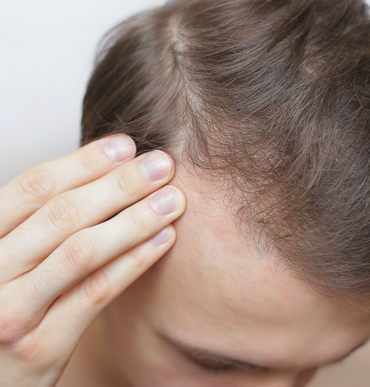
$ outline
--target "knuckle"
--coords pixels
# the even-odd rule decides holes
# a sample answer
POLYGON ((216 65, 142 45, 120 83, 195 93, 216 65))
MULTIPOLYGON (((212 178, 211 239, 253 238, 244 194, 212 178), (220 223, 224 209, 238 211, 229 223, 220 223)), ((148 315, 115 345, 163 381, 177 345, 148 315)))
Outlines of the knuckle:
POLYGON ((133 229, 135 233, 143 233, 147 231, 149 227, 149 223, 147 217, 148 214, 146 214, 140 211, 132 211, 130 215, 130 222, 132 225, 132 231, 133 229))
POLYGON ((87 299, 95 305, 100 304, 104 302, 109 299, 112 292, 111 286, 106 276, 102 270, 98 270, 93 273, 85 280, 84 287, 84 292, 87 299))
POLYGON ((52 225, 61 231, 72 231, 78 228, 81 223, 81 218, 80 213, 76 204, 74 201, 64 195, 56 198, 49 203, 47 209, 48 219, 52 225))
POLYGON ((28 172, 20 179, 19 183, 21 194, 27 202, 36 203, 36 204, 41 203, 46 201, 52 197, 55 191, 55 187, 53 179, 51 175, 47 170, 43 169, 36 169, 28 172))
POLYGON ((141 252, 137 252, 131 256, 132 260, 131 258, 132 266, 136 269, 140 269, 147 265, 148 261, 147 257, 144 252, 140 251, 141 252))
POLYGON ((101 157, 97 156, 96 152, 87 152, 85 151, 82 155, 80 159, 80 162, 81 170, 86 171, 89 173, 97 174, 102 168, 102 162, 101 157))
POLYGON ((5 305, 1 305, 0 316, 0 342, 4 344, 11 344, 17 341, 23 336, 26 331, 26 329, 23 323, 22 318, 15 312, 13 308, 7 307, 5 305))
POLYGON ((127 170, 127 166, 125 164, 124 168, 118 168, 115 172, 115 173, 118 189, 123 193, 124 197, 131 198, 135 198, 137 195, 137 186, 138 185, 133 182, 130 174, 127 170))
POLYGON ((49 347, 52 343, 46 344, 49 342, 45 338, 40 335, 35 334, 31 334, 26 336, 16 344, 13 348, 13 352, 19 362, 25 363, 29 365, 35 365, 35 366, 46 363, 50 361, 49 351, 49 347))
POLYGON ((69 271, 78 272, 85 272, 92 268, 96 264, 98 253, 96 246, 92 240, 88 235, 84 235, 83 233, 79 233, 69 238, 66 243, 62 257, 63 262, 63 266, 69 271))

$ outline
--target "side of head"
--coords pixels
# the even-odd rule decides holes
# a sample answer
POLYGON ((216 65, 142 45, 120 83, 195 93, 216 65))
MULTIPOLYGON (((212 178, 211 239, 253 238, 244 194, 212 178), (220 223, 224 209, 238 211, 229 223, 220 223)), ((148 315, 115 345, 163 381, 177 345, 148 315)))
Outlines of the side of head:
MULTIPOLYGON (((187 0, 177 0, 157 9, 139 14, 122 23, 108 35, 100 52, 84 101, 82 144, 114 132, 127 133, 135 139, 139 152, 160 148, 167 151, 179 166, 176 183, 183 186, 194 198, 184 216, 177 222, 178 242, 164 259, 122 296, 126 307, 132 306, 132 316, 152 316, 148 320, 162 321, 161 328, 151 324, 153 331, 175 331, 164 323, 164 316, 183 323, 181 331, 189 345, 204 336, 203 348, 225 353, 231 348, 250 346, 249 353, 237 353, 238 358, 249 359, 281 369, 279 383, 272 377, 253 379, 257 386, 303 386, 310 369, 340 357, 363 341, 368 332, 358 327, 363 323, 349 317, 310 291, 303 280, 320 293, 356 306, 368 302, 370 291, 370 207, 368 203, 370 199, 370 18, 367 6, 361 0, 187 0), (295 277, 285 274, 267 275, 270 265, 264 260, 251 261, 262 252, 280 260, 295 277), (281 341, 268 340, 273 349, 288 348, 274 358, 268 358, 259 339, 265 335, 256 327, 264 327, 266 338, 281 337, 281 341), (253 307, 241 296, 249 291, 256 295, 266 283, 270 284, 253 307), (263 325, 285 310, 285 316, 296 316, 290 320, 281 315, 275 325, 263 325), (276 357, 285 358, 294 371, 278 364, 276 357), (299 341, 303 331, 314 327, 313 334, 299 341), (212 347, 211 342, 227 336, 225 344, 212 347), (180 290, 167 297, 163 294, 177 284, 180 290), (175 273, 187 273, 174 283, 169 280, 175 273), (341 320, 335 335, 329 322, 341 320), (248 243, 235 250, 236 241, 244 238, 248 243), (301 356, 302 366, 291 363, 292 359, 301 356), (187 254, 191 254, 192 268, 186 267, 187 254), (198 231, 202 230, 203 239, 194 244, 198 231), (202 316, 202 320, 186 319, 186 315, 202 316), (313 344, 304 360, 304 347, 313 344), (213 274, 202 280, 202 274, 207 270, 213 274), (185 289, 185 277, 193 290, 185 289), (248 325, 240 316, 255 321, 248 325), (199 330, 198 336, 191 336, 196 326, 199 330), (341 337, 341 347, 332 344, 341 337), (203 302, 199 301, 198 294, 205 294, 203 302), (210 259, 213 253, 217 258, 214 263, 210 259), (233 287, 227 281, 228 274, 232 280, 233 287), (227 222, 229 214, 235 224, 227 222), (241 264, 244 253, 247 264, 241 264), (242 287, 243 279, 250 285, 242 287), (158 305, 157 312, 150 305, 158 305), (305 313, 313 318, 306 320, 305 313)), ((124 318, 117 307, 110 317, 118 324, 124 318)), ((126 325, 127 331, 141 325, 132 318, 126 325)), ((198 386, 217 385, 215 380, 205 379, 198 386)), ((233 385, 243 385, 245 379, 232 379, 233 385)), ((230 380, 217 378, 221 386, 230 380)))

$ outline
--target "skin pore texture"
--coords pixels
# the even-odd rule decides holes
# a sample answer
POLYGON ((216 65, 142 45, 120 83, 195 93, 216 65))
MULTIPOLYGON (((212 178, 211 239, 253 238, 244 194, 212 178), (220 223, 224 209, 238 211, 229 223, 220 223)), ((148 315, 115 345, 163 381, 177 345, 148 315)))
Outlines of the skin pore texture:
POLYGON ((187 208, 183 216, 174 222, 177 233, 177 240, 174 246, 166 255, 113 302, 87 332, 57 387, 75 386, 168 387, 303 387, 313 375, 317 367, 336 361, 347 355, 366 340, 370 334, 369 320, 318 294, 281 264, 276 265, 274 257, 264 256, 239 233, 231 215, 219 201, 201 192, 217 192, 217 187, 212 183, 196 178, 180 165, 171 184, 180 187, 187 197, 187 208))

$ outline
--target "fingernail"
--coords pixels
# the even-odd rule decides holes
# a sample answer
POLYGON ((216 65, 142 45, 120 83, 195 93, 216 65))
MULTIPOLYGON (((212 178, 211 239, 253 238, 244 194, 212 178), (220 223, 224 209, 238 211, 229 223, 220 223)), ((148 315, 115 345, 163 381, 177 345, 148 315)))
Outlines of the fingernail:
POLYGON ((169 174, 171 165, 169 158, 166 154, 160 151, 154 151, 145 156, 140 162, 139 169, 143 176, 152 181, 160 180, 161 179, 169 174))
POLYGON ((159 246, 166 243, 171 237, 172 236, 172 232, 170 227, 167 227, 161 231, 150 239, 151 242, 156 245, 159 246))
POLYGON ((181 199, 180 193, 174 188, 170 186, 167 186, 157 192, 152 196, 150 200, 150 204, 153 209, 159 213, 163 215, 168 215, 175 211, 180 205, 181 199))
POLYGON ((132 139, 125 135, 117 135, 110 138, 106 142, 104 146, 104 150, 107 156, 113 161, 117 163, 121 163, 129 159, 134 156, 136 147, 132 139))

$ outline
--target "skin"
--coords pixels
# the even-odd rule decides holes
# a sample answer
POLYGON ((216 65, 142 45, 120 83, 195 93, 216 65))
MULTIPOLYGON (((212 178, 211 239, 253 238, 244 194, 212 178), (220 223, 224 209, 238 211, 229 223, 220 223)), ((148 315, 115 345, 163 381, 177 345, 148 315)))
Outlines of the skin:
POLYGON ((176 243, 160 260, 108 306, 82 341, 58 387, 84 386, 95 387, 103 386, 140 387, 158 386, 165 387, 219 387, 223 386, 244 387, 302 387, 310 380, 318 367, 340 360, 366 341, 370 333, 369 319, 352 312, 345 307, 319 295, 281 264, 276 264, 274 252, 264 253, 246 240, 236 228, 233 217, 218 200, 208 194, 219 189, 215 184, 197 178, 187 169, 178 166, 175 179, 170 184, 181 188, 187 198, 187 209, 183 216, 174 222, 177 233, 176 243), (251 363, 257 367, 243 363, 251 363))
POLYGON ((175 229, 169 225, 185 211, 185 197, 179 189, 172 187, 160 188, 170 181, 174 173, 173 161, 165 153, 157 151, 134 158, 136 150, 133 141, 126 136, 119 135, 97 141, 69 155, 31 169, 0 189, 0 371, 2 387, 50 387, 56 384, 84 332, 102 311, 109 304, 168 250, 175 242, 175 229))

